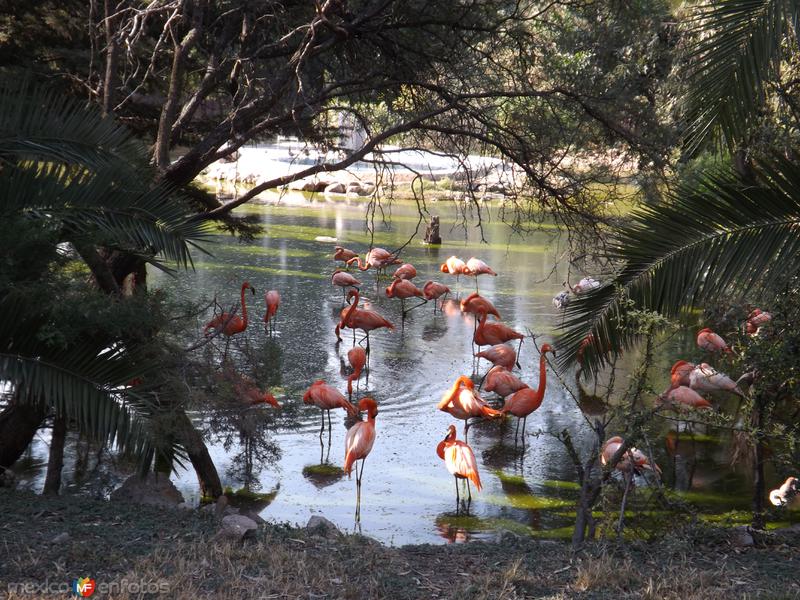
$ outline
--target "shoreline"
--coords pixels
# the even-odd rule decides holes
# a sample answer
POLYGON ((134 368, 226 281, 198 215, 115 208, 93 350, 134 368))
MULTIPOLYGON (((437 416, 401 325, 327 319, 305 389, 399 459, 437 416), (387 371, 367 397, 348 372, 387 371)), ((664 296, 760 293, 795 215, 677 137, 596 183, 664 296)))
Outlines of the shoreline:
POLYGON ((390 547, 363 536, 263 523, 254 534, 241 540, 226 540, 214 535, 220 525, 211 511, 163 508, 82 498, 77 504, 69 496, 45 497, 0 488, 0 500, 6 519, 0 530, 0 593, 10 599, 64 597, 47 593, 44 583, 62 586, 76 577, 94 578, 100 592, 114 584, 114 598, 152 597, 175 598, 471 598, 657 598, 710 599, 749 596, 800 597, 796 575, 800 561, 800 547, 795 535, 758 535, 753 546, 737 545, 729 531, 709 528, 679 532, 656 542, 591 542, 581 553, 573 553, 568 544, 546 540, 532 540, 506 532, 498 542, 390 547))

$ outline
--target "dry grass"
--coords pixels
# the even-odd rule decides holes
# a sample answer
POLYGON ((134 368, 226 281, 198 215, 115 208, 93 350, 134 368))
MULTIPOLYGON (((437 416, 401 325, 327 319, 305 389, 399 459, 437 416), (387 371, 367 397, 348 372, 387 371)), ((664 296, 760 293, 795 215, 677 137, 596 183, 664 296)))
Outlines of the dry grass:
MULTIPOLYGON (((576 556, 566 544, 526 539, 508 534, 498 543, 390 548, 363 537, 334 534, 327 536, 298 529, 275 526, 262 527, 255 539, 237 543, 211 541, 217 526, 211 516, 190 511, 165 511, 142 507, 128 508, 104 502, 70 498, 49 499, 0 491, 5 520, 0 526, 0 599, 7 590, 6 582, 66 582, 79 575, 91 575, 99 583, 148 582, 161 584, 162 594, 145 596, 178 599, 334 598, 348 599, 389 598, 396 600, 452 598, 457 600, 542 598, 559 599, 645 599, 800 598, 800 550, 792 538, 765 537, 757 548, 738 549, 728 543, 728 534, 720 530, 689 531, 655 543, 596 544, 576 556), (65 543, 53 544, 53 536, 66 530, 71 538, 65 543)), ((103 597, 125 600, 146 597, 139 593, 123 590, 103 597)), ((7 596, 12 600, 49 597, 43 594, 7 596)))

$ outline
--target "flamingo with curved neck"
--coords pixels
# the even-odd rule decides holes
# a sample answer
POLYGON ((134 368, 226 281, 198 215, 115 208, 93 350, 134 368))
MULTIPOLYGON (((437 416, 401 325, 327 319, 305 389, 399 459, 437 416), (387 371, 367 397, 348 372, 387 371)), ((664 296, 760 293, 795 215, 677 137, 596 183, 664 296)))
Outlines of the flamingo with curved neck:
POLYGON ((546 376, 547 370, 546 357, 546 353, 551 352, 555 357, 555 351, 548 343, 542 346, 539 364, 539 387, 535 389, 528 387, 522 389, 513 394, 505 403, 501 411, 505 414, 511 414, 518 417, 517 427, 515 433, 515 441, 516 441, 519 428, 519 419, 522 419, 523 423, 522 433, 524 442, 524 435, 527 416, 536 410, 541 406, 544 396, 546 388, 546 376))
POLYGON ((242 310, 242 316, 237 315, 229 312, 224 312, 211 319, 204 327, 204 333, 208 334, 209 329, 220 330, 228 338, 226 343, 225 354, 226 355, 231 336, 244 332, 248 324, 248 316, 247 307, 245 299, 245 290, 250 289, 252 294, 255 295, 255 288, 246 280, 242 285, 240 294, 242 310))
POLYGON ((358 290, 352 290, 348 293, 347 300, 353 299, 352 303, 335 328, 335 332, 338 341, 342 341, 339 333, 342 328, 361 329, 366 333, 367 347, 367 353, 369 353, 369 335, 370 331, 384 327, 394 330, 394 325, 376 312, 370 310, 358 309, 357 306, 360 298, 360 294, 358 290))

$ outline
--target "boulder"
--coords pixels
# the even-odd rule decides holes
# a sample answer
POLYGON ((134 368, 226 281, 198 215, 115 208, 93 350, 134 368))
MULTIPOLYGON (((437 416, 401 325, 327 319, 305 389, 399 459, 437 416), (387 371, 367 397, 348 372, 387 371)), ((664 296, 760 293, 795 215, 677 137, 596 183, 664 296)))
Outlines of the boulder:
POLYGON ((166 475, 150 472, 144 479, 134 474, 124 481, 122 485, 111 493, 110 497, 112 501, 167 507, 176 507, 185 501, 182 495, 166 475))
POLYGON ((312 515, 307 523, 306 528, 309 532, 319 533, 323 535, 326 535, 338 533, 338 528, 328 519, 320 515, 312 515))
POLYGON ((324 193, 328 194, 331 193, 335 193, 340 194, 345 192, 349 187, 345 188, 344 184, 340 182, 335 182, 328 185, 324 188, 324 193))
POLYGON ((258 529, 258 524, 250 518, 238 514, 234 515, 226 515, 222 520, 222 525, 216 537, 236 540, 240 540, 246 537, 253 537, 258 529))

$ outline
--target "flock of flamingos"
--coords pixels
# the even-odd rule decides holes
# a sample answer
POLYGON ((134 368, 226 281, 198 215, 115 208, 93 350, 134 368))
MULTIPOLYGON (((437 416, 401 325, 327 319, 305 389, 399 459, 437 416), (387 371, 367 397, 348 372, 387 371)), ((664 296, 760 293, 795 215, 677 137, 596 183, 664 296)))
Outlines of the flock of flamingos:
MULTIPOLYGON (((479 394, 472 378, 460 375, 438 403, 438 409, 464 422, 464 440, 457 439, 456 425, 450 425, 443 440, 439 442, 435 450, 456 482, 456 503, 460 505, 459 481, 467 487, 467 508, 471 500, 470 481, 480 491, 481 485, 476 459, 467 439, 470 425, 479 420, 504 418, 509 414, 517 417, 516 442, 521 420, 523 441, 527 417, 541 406, 546 388, 546 353, 556 353, 548 343, 541 347, 538 387, 534 388, 512 374, 524 336, 501 322, 500 315, 492 302, 478 293, 478 277, 482 275, 498 276, 484 261, 473 257, 466 262, 452 255, 440 267, 441 272, 458 277, 475 277, 476 291, 460 301, 461 312, 474 316, 473 345, 487 349, 473 353, 476 358, 483 358, 494 364, 478 385, 478 389, 497 394, 504 402, 499 409, 493 408, 479 394), (517 351, 507 343, 520 340, 517 351)), ((368 364, 370 332, 386 328, 394 330, 394 324, 375 311, 359 307, 361 281, 346 270, 336 269, 331 278, 332 284, 342 288, 344 306, 334 332, 339 344, 344 328, 353 330, 353 348, 347 352, 352 371, 347 379, 347 397, 334 386, 319 379, 305 391, 303 402, 321 409, 322 423, 320 437, 325 429, 325 413, 331 428, 330 410, 342 408, 355 422, 346 433, 344 471, 349 477, 354 467, 356 472, 356 522, 360 521, 360 498, 364 463, 375 442, 378 406, 374 398, 364 397, 352 404, 353 383, 358 381, 368 364), (365 336, 356 344, 356 330, 361 330, 365 336), (367 414, 366 421, 359 418, 362 411, 367 414)), ((391 283, 385 290, 387 297, 400 299, 403 320, 409 311, 432 300, 436 311, 439 300, 451 292, 449 286, 429 280, 420 289, 413 281, 417 274, 415 267, 398 259, 396 255, 382 248, 371 248, 364 259, 351 250, 337 246, 333 258, 348 267, 354 265, 362 272, 374 268, 378 277, 388 268, 400 264, 393 272, 391 283), (406 309, 405 301, 420 298, 420 303, 406 309)), ((700 394, 721 391, 743 395, 736 382, 706 363, 696 365, 679 359, 672 367, 669 387, 657 400, 667 408, 680 411, 709 409, 712 405, 700 394)), ((627 482, 643 469, 655 474, 661 471, 644 453, 632 447, 616 456, 625 440, 616 435, 605 442, 600 455, 602 465, 616 459, 616 469, 622 471, 627 482)), ((248 324, 245 291, 256 292, 246 280, 241 287, 241 317, 234 311, 218 314, 206 324, 204 331, 226 336, 226 354, 231 337, 244 332, 248 324)), ((234 391, 249 404, 265 403, 280 408, 273 395, 258 389, 254 381, 228 371, 234 382, 234 391)), ((697 334, 697 347, 712 354, 731 351, 724 339, 706 327, 697 334)), ((595 280, 587 278, 555 297, 553 303, 559 309, 569 303, 569 293, 580 294, 601 285, 595 280)), ((263 319, 268 332, 272 328, 280 303, 280 292, 271 289, 265 295, 266 310, 263 319)), ((774 504, 782 504, 800 490, 797 479, 789 478, 779 490, 774 490, 770 496, 774 504)), ((757 309, 749 315, 746 325, 748 333, 754 333, 771 319, 771 314, 757 309)), ((577 356, 580 363, 583 349, 594 341, 587 335, 577 356)))

